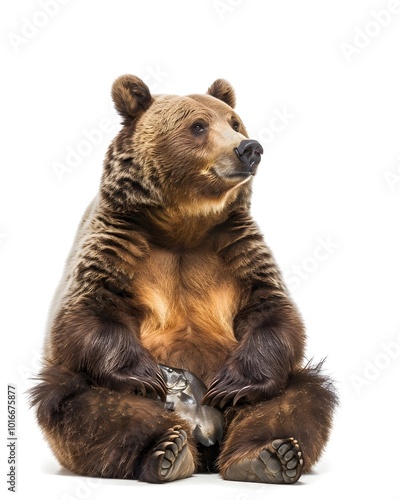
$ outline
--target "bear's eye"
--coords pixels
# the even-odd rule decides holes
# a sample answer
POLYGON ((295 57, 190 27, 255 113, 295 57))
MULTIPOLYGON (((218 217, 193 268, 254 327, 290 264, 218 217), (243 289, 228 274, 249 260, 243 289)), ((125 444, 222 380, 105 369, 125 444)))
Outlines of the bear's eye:
POLYGON ((206 125, 204 123, 200 122, 197 122, 193 124, 192 127, 193 132, 198 133, 204 132, 206 125))
POLYGON ((240 125, 238 121, 234 121, 232 124, 232 127, 234 131, 239 132, 240 126, 240 125))

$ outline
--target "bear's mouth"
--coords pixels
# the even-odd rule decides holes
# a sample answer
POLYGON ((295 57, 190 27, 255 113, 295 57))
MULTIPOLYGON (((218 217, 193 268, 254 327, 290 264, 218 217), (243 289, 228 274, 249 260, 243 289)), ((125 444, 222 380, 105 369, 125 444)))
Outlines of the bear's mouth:
POLYGON ((219 168, 215 165, 211 170, 215 175, 224 180, 240 182, 247 180, 256 175, 257 165, 252 166, 248 169, 241 169, 236 170, 231 168, 229 169, 223 168, 219 168))
POLYGON ((249 170, 251 171, 241 171, 229 173, 225 174, 224 177, 229 178, 245 178, 250 177, 255 175, 255 171, 253 170, 249 170))

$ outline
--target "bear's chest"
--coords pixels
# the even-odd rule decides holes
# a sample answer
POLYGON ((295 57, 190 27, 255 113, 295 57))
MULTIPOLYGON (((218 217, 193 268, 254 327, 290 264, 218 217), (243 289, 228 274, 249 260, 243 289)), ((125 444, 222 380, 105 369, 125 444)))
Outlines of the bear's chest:
POLYGON ((241 299, 238 285, 233 277, 228 275, 218 257, 210 251, 188 251, 180 253, 157 248, 152 250, 149 257, 140 268, 134 283, 134 295, 143 313, 140 329, 141 342, 153 355, 161 363, 180 368, 185 368, 199 376, 201 370, 195 366, 201 359, 204 364, 205 357, 212 361, 212 365, 218 365, 237 344, 233 330, 233 320, 240 305, 241 299), (196 363, 189 358, 197 359, 196 363))

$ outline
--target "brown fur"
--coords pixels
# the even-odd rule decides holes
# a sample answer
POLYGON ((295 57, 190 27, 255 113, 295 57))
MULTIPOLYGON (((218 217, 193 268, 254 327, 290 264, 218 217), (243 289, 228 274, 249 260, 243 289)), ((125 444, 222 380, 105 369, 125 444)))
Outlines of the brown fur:
MULTIPOLYGON (((204 403, 224 408, 228 426, 217 464, 222 475, 231 463, 275 438, 294 436, 301 442, 307 470, 317 461, 328 438, 336 398, 331 384, 316 368, 302 367, 305 341, 303 322, 288 295, 273 258, 249 212, 251 180, 229 176, 241 166, 235 149, 248 133, 234 110, 235 96, 232 87, 225 80, 216 80, 206 95, 176 96, 152 96, 142 80, 125 74, 113 84, 112 98, 125 124, 108 150, 99 194, 84 216, 66 267, 65 274, 52 307, 41 383, 31 392, 39 423, 60 463, 77 474, 161 481, 152 464, 156 444, 170 427, 187 425, 175 414, 163 410, 166 389, 158 363, 185 369, 203 380, 208 388, 204 403)), ((189 436, 189 453, 200 471, 219 450, 207 450, 199 457, 193 437, 189 436)))

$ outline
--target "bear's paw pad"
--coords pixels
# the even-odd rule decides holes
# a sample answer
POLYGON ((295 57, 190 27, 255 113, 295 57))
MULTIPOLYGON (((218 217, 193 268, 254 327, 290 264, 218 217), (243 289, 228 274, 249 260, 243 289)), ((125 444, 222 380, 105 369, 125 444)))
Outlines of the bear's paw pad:
POLYGON ((303 459, 299 444, 294 438, 288 438, 284 439, 275 439, 254 453, 247 455, 243 458, 234 461, 226 470, 224 474, 225 479, 240 481, 247 481, 280 484, 293 484, 300 478, 303 467, 303 459))
POLYGON ((171 481, 187 477, 193 474, 195 467, 193 457, 188 447, 187 438, 187 433, 178 425, 169 429, 161 438, 152 450, 147 469, 147 474, 155 475, 154 482, 158 482, 171 481))

